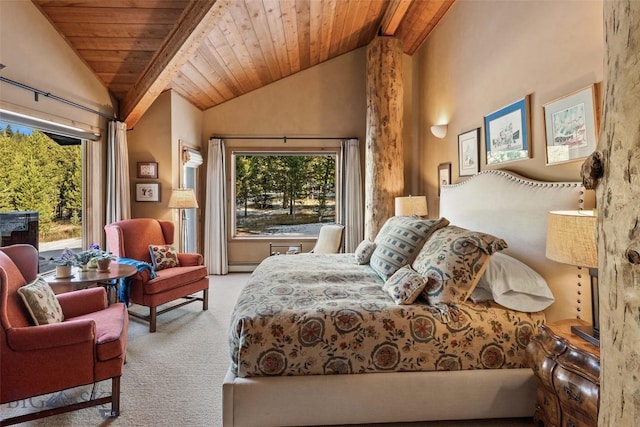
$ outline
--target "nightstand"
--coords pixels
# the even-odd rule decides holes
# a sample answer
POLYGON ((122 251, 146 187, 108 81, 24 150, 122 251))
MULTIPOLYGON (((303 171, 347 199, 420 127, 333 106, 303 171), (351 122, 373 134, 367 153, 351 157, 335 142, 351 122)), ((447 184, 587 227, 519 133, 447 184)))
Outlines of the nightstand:
POLYGON ((571 326, 577 325, 586 326, 587 322, 575 318, 551 323, 542 326, 541 333, 533 338, 527 348, 527 359, 535 374, 537 385, 537 399, 534 420, 535 425, 541 427, 597 427, 599 403, 600 352, 598 347, 571 333, 571 326))

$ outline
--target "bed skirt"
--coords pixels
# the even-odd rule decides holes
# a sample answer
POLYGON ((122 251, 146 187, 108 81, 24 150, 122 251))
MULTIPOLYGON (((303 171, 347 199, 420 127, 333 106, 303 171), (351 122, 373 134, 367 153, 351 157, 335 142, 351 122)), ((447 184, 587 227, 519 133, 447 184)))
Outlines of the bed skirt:
POLYGON ((223 427, 326 425, 474 419, 525 417, 532 416, 535 409, 536 387, 532 369, 495 369, 436 372, 411 372, 333 375, 237 378, 229 370, 223 384, 223 427))

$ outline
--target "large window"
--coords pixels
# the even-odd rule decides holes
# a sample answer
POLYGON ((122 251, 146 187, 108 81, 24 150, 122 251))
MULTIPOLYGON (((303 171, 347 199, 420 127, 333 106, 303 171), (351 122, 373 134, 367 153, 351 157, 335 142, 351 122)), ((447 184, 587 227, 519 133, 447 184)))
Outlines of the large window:
MULTIPOLYGON (((24 213, 32 213, 37 220, 37 242, 26 241, 23 243, 35 243, 43 259, 48 259, 48 255, 54 255, 65 247, 74 248, 82 248, 82 225, 83 203, 82 178, 82 149, 80 140, 37 130, 27 127, 0 122, 0 226, 2 233, 3 245, 16 243, 25 238, 22 227, 15 218, 22 218, 24 213)), ((51 267, 41 263, 41 271, 51 267)))
POLYGON ((337 214, 340 203, 337 196, 339 185, 337 162, 338 158, 337 152, 237 152, 233 154, 235 199, 234 237, 315 237, 322 224, 338 222, 337 214))

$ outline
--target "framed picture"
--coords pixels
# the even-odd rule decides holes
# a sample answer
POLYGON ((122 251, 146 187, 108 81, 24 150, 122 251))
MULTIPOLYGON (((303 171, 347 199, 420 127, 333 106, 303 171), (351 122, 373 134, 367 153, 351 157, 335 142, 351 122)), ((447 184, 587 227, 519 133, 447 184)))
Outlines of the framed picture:
POLYGON ((156 179, 158 178, 158 162, 137 162, 137 178, 156 179))
POLYGON ((136 202, 158 202, 160 199, 160 190, 159 183, 136 183, 136 202))
POLYGON ((451 165, 450 161, 445 163, 438 164, 438 196, 440 196, 442 186, 451 184, 451 165))
POLYGON ((496 164, 530 158, 529 127, 529 95, 484 117, 485 133, 486 157, 487 165, 496 164))
POLYGON ((473 175, 480 171, 479 153, 480 147, 480 128, 477 128, 458 135, 458 152, 459 176, 468 176, 473 175))
POLYGON ((595 150, 597 143, 598 125, 596 111, 595 85, 593 84, 585 88, 543 105, 545 122, 546 142, 546 165, 559 164, 586 158, 595 150))

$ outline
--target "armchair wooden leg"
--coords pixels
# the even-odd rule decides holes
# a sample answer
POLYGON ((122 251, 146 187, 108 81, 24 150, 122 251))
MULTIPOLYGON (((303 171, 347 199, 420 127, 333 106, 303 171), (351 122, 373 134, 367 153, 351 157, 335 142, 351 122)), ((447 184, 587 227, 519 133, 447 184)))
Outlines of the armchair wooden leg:
POLYGON ((209 310, 208 309, 209 289, 207 288, 203 290, 203 311, 209 310))
POLYGON ((111 417, 118 417, 120 413, 120 382, 121 376, 111 378, 112 380, 111 413, 111 417))
POLYGON ((149 320, 149 332, 155 332, 156 330, 157 307, 150 307, 149 320))

